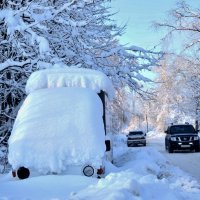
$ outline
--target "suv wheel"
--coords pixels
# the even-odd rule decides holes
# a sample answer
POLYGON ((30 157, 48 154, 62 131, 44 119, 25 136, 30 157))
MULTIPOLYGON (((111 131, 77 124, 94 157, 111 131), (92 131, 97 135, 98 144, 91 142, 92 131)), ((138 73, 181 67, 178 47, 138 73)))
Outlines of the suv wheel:
POLYGON ((196 147, 198 148, 195 148, 195 152, 199 152, 200 151, 200 147, 196 147))
POLYGON ((171 153, 173 153, 173 149, 169 143, 168 150, 168 152, 171 153))

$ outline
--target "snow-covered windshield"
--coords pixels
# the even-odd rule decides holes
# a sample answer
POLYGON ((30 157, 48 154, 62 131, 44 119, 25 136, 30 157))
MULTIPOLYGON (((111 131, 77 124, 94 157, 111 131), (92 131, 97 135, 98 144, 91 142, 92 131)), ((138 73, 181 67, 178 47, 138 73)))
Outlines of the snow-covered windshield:
POLYGON ((195 133, 195 130, 193 126, 191 125, 179 125, 177 126, 172 126, 170 130, 171 134, 182 133, 195 133))

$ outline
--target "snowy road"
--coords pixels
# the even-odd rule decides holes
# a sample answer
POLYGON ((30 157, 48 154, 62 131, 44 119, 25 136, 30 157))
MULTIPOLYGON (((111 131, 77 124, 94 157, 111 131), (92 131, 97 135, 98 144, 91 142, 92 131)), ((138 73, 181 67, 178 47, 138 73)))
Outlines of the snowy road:
POLYGON ((165 150, 164 141, 164 137, 159 137, 161 138, 149 138, 148 141, 148 145, 153 147, 157 149, 158 151, 164 155, 169 162, 175 166, 179 167, 179 168, 188 173, 200 182, 200 153, 188 152, 177 152, 170 154, 165 150))
MULTIPOLYGON (((17 200, 21 199, 38 200, 48 200, 52 199, 63 200, 95 200, 120 200, 160 200, 162 196, 162 200, 200 200, 200 184, 188 174, 170 164, 166 160, 162 155, 169 156, 163 149, 163 146, 160 139, 149 140, 148 147, 128 148, 126 142, 127 137, 117 135, 114 139, 114 148, 115 162, 117 166, 113 165, 109 162, 105 162, 106 166, 106 174, 105 178, 99 179, 77 175, 62 174, 56 175, 44 175, 31 177, 23 180, 13 179, 10 173, 0 175, 0 200, 17 200)), ((172 154, 172 157, 178 155, 180 154, 172 154)), ((179 155, 178 157, 179 162, 181 157, 179 155)), ((200 155, 196 153, 192 155, 200 155)))

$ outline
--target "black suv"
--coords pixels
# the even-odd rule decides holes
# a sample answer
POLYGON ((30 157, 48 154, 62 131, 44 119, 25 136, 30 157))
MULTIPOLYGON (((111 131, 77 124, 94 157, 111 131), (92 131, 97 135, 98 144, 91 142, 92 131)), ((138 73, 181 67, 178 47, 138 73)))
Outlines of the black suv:
POLYGON ((165 145, 166 151, 167 149, 169 153, 173 153, 174 150, 183 150, 185 149, 194 150, 197 152, 199 152, 199 137, 193 126, 188 124, 184 124, 182 125, 172 125, 167 128, 167 131, 165 131, 166 135, 165 140, 165 145))
POLYGON ((141 145, 146 146, 146 134, 142 131, 130 131, 128 135, 127 136, 127 144, 128 148, 130 146, 141 145))

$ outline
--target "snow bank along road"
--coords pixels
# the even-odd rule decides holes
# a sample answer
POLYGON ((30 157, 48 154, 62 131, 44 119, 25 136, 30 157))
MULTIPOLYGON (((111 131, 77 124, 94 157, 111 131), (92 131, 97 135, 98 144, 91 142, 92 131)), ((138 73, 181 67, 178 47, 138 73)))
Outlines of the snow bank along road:
POLYGON ((200 153, 187 151, 185 152, 179 152, 171 153, 169 154, 165 149, 164 143, 164 139, 165 135, 163 134, 164 135, 160 137, 156 137, 148 138, 148 146, 151 146, 155 148, 166 157, 167 160, 169 160, 169 162, 175 166, 179 167, 179 168, 188 173, 192 176, 199 182, 200 182, 200 153))
POLYGON ((48 175, 33 177, 23 180, 12 179, 10 172, 9 174, 0 175, 0 200, 103 200, 173 200, 200 200, 200 185, 193 177, 174 166, 170 165, 163 155, 156 150, 160 146, 162 149, 162 144, 157 143, 153 143, 154 139, 149 141, 149 146, 143 147, 128 148, 126 142, 127 137, 116 136, 114 144, 114 160, 115 166, 110 163, 106 163, 106 174, 105 178, 99 179, 89 177, 74 175, 66 175, 62 174, 58 175, 48 175))

